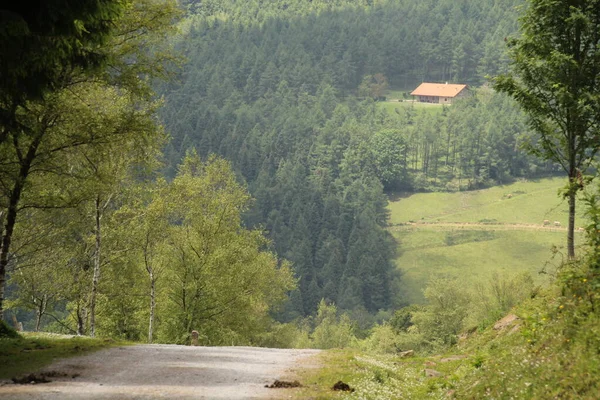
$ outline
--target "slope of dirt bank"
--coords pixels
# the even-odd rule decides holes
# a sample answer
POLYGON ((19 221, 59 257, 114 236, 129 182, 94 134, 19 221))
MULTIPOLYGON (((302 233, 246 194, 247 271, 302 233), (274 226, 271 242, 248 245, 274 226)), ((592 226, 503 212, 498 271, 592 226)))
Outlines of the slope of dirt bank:
POLYGON ((297 350, 242 347, 194 347, 170 345, 140 345, 107 349, 85 356, 60 360, 41 371, 53 376, 50 383, 17 385, 5 383, 0 389, 0 399, 158 399, 162 398, 179 399, 242 399, 287 398, 286 389, 269 389, 264 387, 277 379, 287 378, 301 362, 303 367, 310 366, 309 356, 317 354, 319 350, 297 350))

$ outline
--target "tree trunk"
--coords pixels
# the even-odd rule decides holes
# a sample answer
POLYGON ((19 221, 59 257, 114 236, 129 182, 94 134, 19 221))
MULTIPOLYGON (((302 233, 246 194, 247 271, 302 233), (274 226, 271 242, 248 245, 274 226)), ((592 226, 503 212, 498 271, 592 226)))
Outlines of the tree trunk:
POLYGON ((6 212, 6 224, 3 231, 2 240, 0 244, 0 320, 3 320, 5 290, 6 280, 6 270, 9 260, 10 248, 18 211, 18 207, 21 199, 21 194, 30 171, 31 165, 37 154, 38 147, 45 133, 45 129, 42 129, 34 138, 28 147, 25 157, 19 159, 20 168, 18 176, 10 193, 9 203, 6 212))
POLYGON ((87 318, 87 313, 85 307, 80 307, 79 303, 78 305, 76 314, 77 320, 77 335, 81 335, 80 336, 85 334, 85 321, 87 318))
POLYGON ((9 251, 17 213, 16 204, 19 201, 13 202, 14 194, 13 190, 13 196, 11 196, 8 212, 6 224, 0 247, 0 320, 4 320, 4 311, 3 307, 5 294, 6 276, 6 270, 9 260, 9 251))
POLYGON ((42 318, 45 313, 48 301, 47 295, 45 294, 40 298, 40 302, 37 308, 36 313, 36 319, 35 332, 39 332, 42 318))
POLYGON ((575 229, 576 192, 576 191, 570 187, 568 200, 569 206, 569 218, 568 223, 567 244, 568 256, 569 260, 575 259, 574 233, 575 229))
POLYGON ((22 190, 24 186, 26 177, 28 176, 30 164, 27 164, 26 168, 21 167, 20 176, 16 181, 10 196, 9 203, 6 215, 6 224, 4 228, 4 232, 0 246, 0 320, 3 320, 3 307, 5 295, 6 275, 6 271, 9 261, 10 248, 18 211, 18 205, 20 201, 22 190))
POLYGON ((95 243, 94 262, 94 266, 90 305, 90 336, 95 337, 95 330, 96 302, 100 272, 100 261, 101 239, 101 223, 100 225, 101 213, 100 196, 98 195, 95 202, 95 243))
POLYGON ((151 287, 150 296, 150 310, 149 323, 148 340, 149 344, 153 342, 153 334, 155 314, 156 298, 155 299, 156 293, 156 280, 154 276, 153 272, 150 272, 151 287))

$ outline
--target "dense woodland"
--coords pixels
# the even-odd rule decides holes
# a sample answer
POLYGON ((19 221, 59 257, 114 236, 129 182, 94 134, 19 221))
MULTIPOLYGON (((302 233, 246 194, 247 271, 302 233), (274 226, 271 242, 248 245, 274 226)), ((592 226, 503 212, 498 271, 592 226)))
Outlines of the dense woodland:
POLYGON ((202 157, 214 153, 231 160, 239 178, 245 182, 256 203, 245 216, 246 225, 265 229, 276 253, 292 262, 299 281, 298 291, 291 293, 290 302, 278 317, 287 320, 313 313, 322 297, 346 310, 365 310, 372 313, 404 304, 395 286, 399 279, 392 262, 397 246, 386 231, 385 192, 400 190, 466 190, 550 172, 554 167, 527 155, 520 146, 529 136, 525 118, 511 100, 479 85, 506 67, 504 38, 516 30, 516 6, 521 2, 423 1, 251 2, 221 1, 188 3, 190 16, 184 21, 182 35, 176 45, 188 59, 179 78, 159 88, 166 101, 160 113, 171 138, 165 150, 168 176, 183 154, 193 146, 202 157), (423 80, 463 82, 473 85, 471 97, 437 113, 425 113, 399 104, 391 114, 383 110, 365 88, 376 84, 375 76, 381 76, 392 87, 410 90, 423 80))

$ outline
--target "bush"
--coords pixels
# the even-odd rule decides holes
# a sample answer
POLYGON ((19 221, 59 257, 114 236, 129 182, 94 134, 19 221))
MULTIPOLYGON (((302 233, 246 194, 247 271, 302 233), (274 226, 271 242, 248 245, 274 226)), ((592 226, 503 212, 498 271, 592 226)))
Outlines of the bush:
POLYGON ((14 339, 22 337, 11 327, 4 321, 0 320, 0 338, 7 338, 14 339))
POLYGON ((515 306, 532 296, 535 290, 532 276, 528 273, 524 273, 513 276, 505 276, 494 273, 487 286, 481 285, 475 288, 475 293, 474 297, 476 301, 472 302, 472 306, 466 322, 467 327, 480 327, 485 328, 504 316, 515 306))
POLYGON ((337 315, 337 309, 335 305, 327 306, 324 300, 320 301, 317 316, 317 324, 312 335, 315 347, 320 349, 343 348, 351 346, 357 341, 354 333, 354 328, 349 317, 345 314, 338 318, 337 315))
POLYGON ((256 344, 261 347, 278 348, 303 348, 310 347, 310 342, 308 332, 292 322, 290 323, 273 323, 268 331, 259 335, 256 341, 256 344))
POLYGON ((369 337, 362 342, 362 348, 367 351, 381 354, 396 353, 401 349, 398 346, 398 336, 394 330, 394 328, 387 324, 382 325, 377 325, 373 328, 369 337))

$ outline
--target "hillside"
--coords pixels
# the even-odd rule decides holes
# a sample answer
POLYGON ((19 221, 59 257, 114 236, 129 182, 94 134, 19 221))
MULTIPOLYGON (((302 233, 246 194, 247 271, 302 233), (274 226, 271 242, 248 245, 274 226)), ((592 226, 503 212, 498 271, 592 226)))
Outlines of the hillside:
MULTIPOLYGON (((520 181, 512 184, 474 191, 455 193, 430 193, 400 194, 393 196, 388 208, 390 212, 390 231, 398 243, 398 255, 395 262, 402 275, 400 287, 405 296, 394 299, 398 304, 424 301, 422 291, 431 277, 443 277, 458 278, 469 285, 488 282, 495 273, 510 275, 522 272, 529 272, 537 283, 547 282, 548 275, 538 273, 544 269, 551 274, 562 260, 560 253, 564 253, 567 216, 567 203, 557 196, 558 189, 564 184, 564 179, 552 178, 532 181, 520 181), (553 257, 553 245, 560 252, 553 257), (544 220, 550 221, 550 225, 544 225, 544 220), (554 226, 556 220, 562 225, 554 226)), ((577 221, 578 226, 583 226, 583 218, 579 217, 577 221)))
POLYGON ((557 170, 554 164, 540 161, 520 150, 517 144, 528 132, 524 116, 511 100, 488 89, 474 90, 474 96, 449 108, 429 107, 429 113, 412 112, 422 106, 393 102, 423 80, 464 82, 478 88, 487 76, 507 68, 503 38, 516 31, 516 8, 522 0, 463 2, 450 1, 322 0, 289 2, 281 0, 251 1, 190 1, 175 45, 187 59, 177 79, 157 88, 166 101, 160 115, 171 138, 164 151, 166 176, 174 176, 180 159, 193 147, 202 158, 216 154, 230 161, 238 179, 245 184, 255 201, 244 217, 244 226, 264 230, 276 255, 291 262, 299 287, 290 294, 290 301, 277 317, 280 322, 316 314, 320 299, 337 304, 343 310, 374 313, 394 307, 394 241, 386 227, 386 190, 463 190, 491 186, 517 178, 532 177, 557 170), (391 88, 388 102, 379 102, 375 91, 386 80, 391 88))

